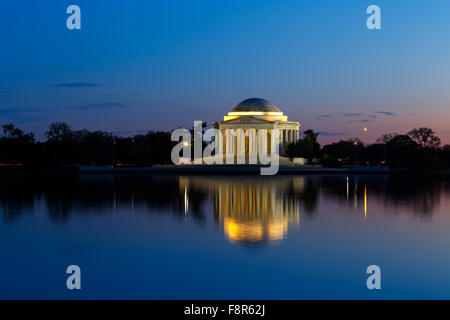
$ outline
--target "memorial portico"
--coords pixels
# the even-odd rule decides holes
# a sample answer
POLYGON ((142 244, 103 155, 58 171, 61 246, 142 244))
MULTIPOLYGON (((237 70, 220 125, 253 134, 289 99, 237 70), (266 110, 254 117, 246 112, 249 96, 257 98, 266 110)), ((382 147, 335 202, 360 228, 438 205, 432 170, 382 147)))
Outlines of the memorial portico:
POLYGON ((218 143, 218 150, 222 150, 224 156, 243 154, 250 156, 263 152, 269 156, 271 155, 271 141, 274 130, 277 129, 279 133, 279 139, 278 150, 280 154, 285 154, 286 149, 289 144, 295 142, 299 139, 299 134, 300 122, 287 121, 287 116, 279 109, 269 101, 258 98, 252 98, 243 101, 237 105, 225 116, 223 121, 213 123, 213 127, 219 129, 221 133, 218 143))

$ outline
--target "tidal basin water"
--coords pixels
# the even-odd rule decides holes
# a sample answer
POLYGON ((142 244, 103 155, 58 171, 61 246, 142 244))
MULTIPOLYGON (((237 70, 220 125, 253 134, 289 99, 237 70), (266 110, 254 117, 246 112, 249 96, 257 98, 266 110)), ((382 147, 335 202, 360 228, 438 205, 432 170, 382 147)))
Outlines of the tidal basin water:
POLYGON ((341 299, 450 298, 450 180, 437 177, 414 175, 284 175, 272 177, 251 176, 101 175, 19 177, 4 174, 0 179, 0 299, 279 299, 341 299), (373 264, 381 266, 381 290, 368 290, 366 286, 366 268, 373 264), (66 286, 66 267, 73 264, 81 267, 81 290, 68 290, 66 286))

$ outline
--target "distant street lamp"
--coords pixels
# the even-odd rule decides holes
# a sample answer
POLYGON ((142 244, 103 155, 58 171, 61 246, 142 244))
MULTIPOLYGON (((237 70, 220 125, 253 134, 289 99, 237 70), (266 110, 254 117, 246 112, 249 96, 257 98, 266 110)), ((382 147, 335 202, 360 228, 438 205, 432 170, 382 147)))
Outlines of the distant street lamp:
POLYGON ((113 142, 113 152, 112 163, 113 167, 116 161, 116 150, 115 152, 116 146, 116 139, 114 139, 113 142))
POLYGON ((356 164, 357 158, 357 147, 359 143, 359 138, 355 137, 354 140, 354 165, 356 164))

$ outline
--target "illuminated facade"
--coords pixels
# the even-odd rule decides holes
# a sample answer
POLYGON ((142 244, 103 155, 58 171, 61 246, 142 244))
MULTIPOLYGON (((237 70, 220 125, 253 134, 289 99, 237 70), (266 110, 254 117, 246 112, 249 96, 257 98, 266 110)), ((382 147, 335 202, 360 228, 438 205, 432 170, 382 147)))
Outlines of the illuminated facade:
POLYGON ((284 155, 287 145, 297 141, 299 137, 299 122, 288 121, 288 117, 277 107, 267 100, 258 98, 252 98, 242 101, 237 105, 224 117, 224 121, 213 123, 213 127, 219 129, 222 134, 218 142, 218 148, 225 156, 238 154, 238 150, 243 150, 246 155, 256 155, 261 148, 266 148, 267 155, 271 155, 271 134, 275 128, 279 130, 279 153, 284 155), (259 129, 267 130, 267 134, 263 134, 263 130, 259 129))

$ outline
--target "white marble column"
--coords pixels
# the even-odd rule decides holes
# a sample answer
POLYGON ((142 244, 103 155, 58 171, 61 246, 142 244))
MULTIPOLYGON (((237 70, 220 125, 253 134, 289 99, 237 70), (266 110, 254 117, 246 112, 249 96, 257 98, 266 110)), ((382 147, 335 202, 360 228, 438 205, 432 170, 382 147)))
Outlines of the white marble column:
POLYGON ((233 130, 231 129, 227 129, 226 132, 226 154, 228 155, 232 153, 233 151, 233 139, 234 141, 233 130))
POLYGON ((285 128, 283 131, 283 146, 285 151, 287 150, 288 142, 288 132, 285 128))
POLYGON ((249 138, 249 163, 252 164, 256 164, 257 158, 257 151, 258 153, 257 147, 258 145, 256 133, 256 129, 251 128, 247 130, 247 134, 249 138))
POLYGON ((281 129, 279 129, 279 152, 280 154, 284 153, 283 146, 283 130, 281 129))
POLYGON ((232 164, 234 161, 234 155, 235 143, 234 130, 232 129, 227 129, 226 132, 226 155, 225 153, 226 159, 226 163, 228 164, 232 164))
POLYGON ((235 129, 236 148, 235 149, 236 155, 239 155, 241 147, 241 131, 238 127, 238 129, 235 129))
POLYGON ((236 130, 236 147, 237 163, 240 164, 245 164, 245 134, 244 129, 240 128, 239 128, 237 129, 236 130))
POLYGON ((223 153, 223 139, 224 139, 222 130, 219 130, 218 139, 216 146, 216 154, 222 155, 223 153))
POLYGON ((258 151, 260 155, 267 155, 267 137, 266 135, 267 131, 263 129, 259 129, 258 132, 257 137, 258 135, 258 151))

